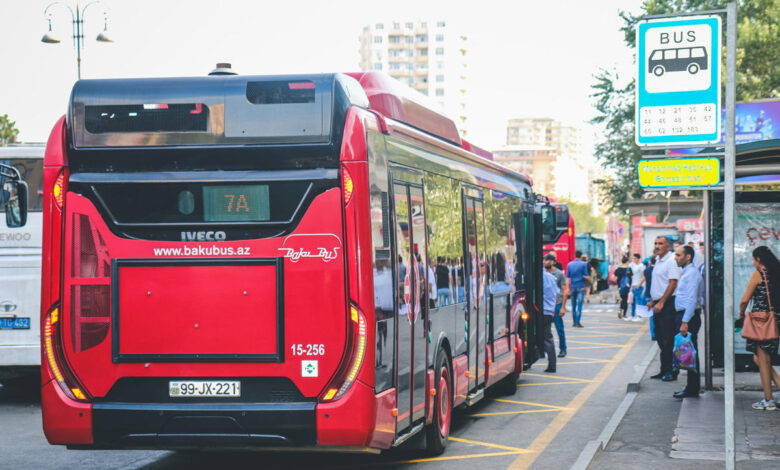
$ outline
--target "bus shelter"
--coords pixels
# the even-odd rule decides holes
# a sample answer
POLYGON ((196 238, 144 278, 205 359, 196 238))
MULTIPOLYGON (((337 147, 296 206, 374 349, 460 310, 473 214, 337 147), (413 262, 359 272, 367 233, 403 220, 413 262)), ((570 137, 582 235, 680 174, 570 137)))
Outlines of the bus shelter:
MULTIPOLYGON (((736 145, 736 188, 734 218, 734 311, 728 313, 737 318, 739 305, 748 280, 754 268, 752 261, 752 250, 761 245, 767 245, 776 255, 780 256, 780 139, 772 139, 736 145)), ((722 185, 705 195, 705 213, 707 217, 705 224, 705 240, 709 265, 706 296, 709 302, 706 326, 706 337, 709 360, 705 366, 705 379, 707 387, 712 388, 712 367, 723 367, 724 363, 723 299, 724 257, 724 195, 722 185)), ((757 370, 752 359, 752 354, 745 349, 745 341, 741 336, 741 329, 736 329, 734 333, 735 351, 735 371, 757 370)), ((772 363, 780 363, 780 359, 775 355, 772 363)))

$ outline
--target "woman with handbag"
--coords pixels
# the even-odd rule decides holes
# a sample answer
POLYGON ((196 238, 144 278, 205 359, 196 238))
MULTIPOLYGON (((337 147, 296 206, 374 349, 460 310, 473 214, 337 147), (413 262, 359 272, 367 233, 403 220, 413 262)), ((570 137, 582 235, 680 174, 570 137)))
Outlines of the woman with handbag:
POLYGON ((771 365, 771 357, 778 353, 778 316, 774 307, 780 302, 780 262, 767 246, 759 246, 752 252, 753 260, 756 271, 752 274, 740 303, 740 313, 738 322, 743 322, 742 336, 747 340, 747 349, 754 354, 754 361, 758 366, 764 395, 764 399, 751 405, 754 409, 767 410, 777 410, 772 394, 772 382, 780 390, 780 377, 771 365), (752 308, 746 317, 745 310, 752 299, 752 308))

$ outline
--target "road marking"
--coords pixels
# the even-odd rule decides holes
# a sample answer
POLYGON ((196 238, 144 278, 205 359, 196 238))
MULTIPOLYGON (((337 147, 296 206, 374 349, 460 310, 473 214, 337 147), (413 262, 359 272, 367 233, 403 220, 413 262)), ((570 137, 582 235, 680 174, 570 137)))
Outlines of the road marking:
POLYGON ((568 350, 575 350, 580 351, 578 350, 595 349, 606 349, 612 347, 623 347, 621 346, 588 346, 580 347, 576 346, 574 347, 569 347, 568 350))
POLYGON ((518 384, 518 387, 541 386, 552 385, 557 385, 568 384, 566 385, 574 384, 589 383, 593 381, 587 381, 583 380, 582 382, 567 381, 553 382, 543 382, 523 384, 518 384))
POLYGON ((538 374, 526 372, 522 374, 524 375, 538 377, 552 378, 557 379, 567 380, 575 382, 591 382, 591 380, 576 378, 572 378, 560 376, 556 374, 555 375, 547 374, 538 374))
POLYGON ((608 363, 613 361, 609 361, 603 360, 605 361, 580 361, 566 362, 562 362, 558 361, 557 365, 567 365, 586 364, 593 364, 608 363))
POLYGON ((591 383, 581 390, 567 405, 568 410, 562 410, 553 420, 536 438, 528 448, 535 453, 530 458, 518 457, 507 469, 512 470, 527 470, 537 458, 548 446, 576 413, 607 378, 627 354, 640 338, 647 328, 647 325, 634 334, 628 344, 617 353, 613 359, 615 361, 604 366, 591 383))
POLYGON ((558 406, 539 403, 522 401, 505 399, 494 399, 494 401, 510 403, 516 404, 520 404, 532 406, 542 407, 560 410, 566 409, 567 408, 558 406))
POLYGON ((383 466, 400 464, 421 463, 429 462, 468 459, 491 457, 500 456, 526 454, 532 451, 507 451, 505 452, 501 452, 477 454, 473 454, 458 456, 450 456, 426 458, 398 461, 384 462, 373 464, 383 466))
POLYGON ((539 409, 535 410, 526 410, 512 411, 498 412, 478 413, 467 415, 473 417, 497 416, 498 415, 523 414, 535 413, 550 412, 559 412, 562 410, 548 409, 539 409))
POLYGON ((605 343, 595 342, 577 341, 571 340, 573 341, 567 341, 567 343, 581 344, 596 345, 606 347, 612 347, 621 348, 627 346, 624 344, 615 344, 605 343))
POLYGON ((581 357, 575 356, 571 356, 567 355, 565 359, 569 359, 588 360, 604 362, 616 362, 612 359, 608 360, 600 358, 581 357))
POLYGON ((470 440, 451 436, 449 438, 450 441, 482 446, 504 450, 525 453, 531 453, 528 449, 519 448, 515 447, 507 446, 479 441, 470 440))

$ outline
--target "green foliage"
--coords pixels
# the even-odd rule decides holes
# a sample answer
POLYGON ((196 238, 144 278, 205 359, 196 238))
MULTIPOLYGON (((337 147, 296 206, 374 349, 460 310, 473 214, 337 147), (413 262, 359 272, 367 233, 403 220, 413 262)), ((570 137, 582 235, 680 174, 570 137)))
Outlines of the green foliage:
POLYGON ((15 126, 16 125, 15 121, 11 121, 7 114, 3 114, 5 115, 0 116, 0 146, 5 145, 16 142, 18 137, 19 131, 15 126))
POLYGON ((565 203, 568 207, 571 215, 574 219, 576 233, 605 233, 606 229, 606 224, 604 216, 594 216, 591 212, 591 206, 588 204, 564 200, 559 201, 565 203))
MULTIPOLYGON (((604 126, 604 137, 596 146, 596 156, 604 168, 611 170, 613 177, 596 181, 601 187, 603 201, 610 211, 624 212, 627 200, 641 197, 642 191, 637 183, 637 161, 641 158, 639 149, 634 142, 635 84, 634 79, 624 86, 616 72, 602 69, 595 76, 592 95, 597 114, 590 122, 604 126)), ((743 0, 738 2, 737 81, 736 93, 738 102, 780 97, 780 0, 743 0)), ((644 14, 649 15, 723 9, 728 2, 707 0, 646 0, 643 6, 644 14)), ((636 24, 641 18, 626 12, 619 12, 625 24, 621 27, 627 47, 634 49, 636 24)), ((723 63, 725 68, 725 43, 723 63)))

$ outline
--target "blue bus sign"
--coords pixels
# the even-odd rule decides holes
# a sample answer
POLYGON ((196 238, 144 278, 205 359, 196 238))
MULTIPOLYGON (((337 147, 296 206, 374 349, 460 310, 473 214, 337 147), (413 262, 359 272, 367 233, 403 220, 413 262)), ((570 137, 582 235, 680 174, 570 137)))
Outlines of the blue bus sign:
POLYGON ((640 22, 637 26, 637 38, 636 143, 640 146, 678 146, 716 143, 720 139, 721 61, 721 20, 719 16, 695 16, 697 17, 667 18, 640 22))

